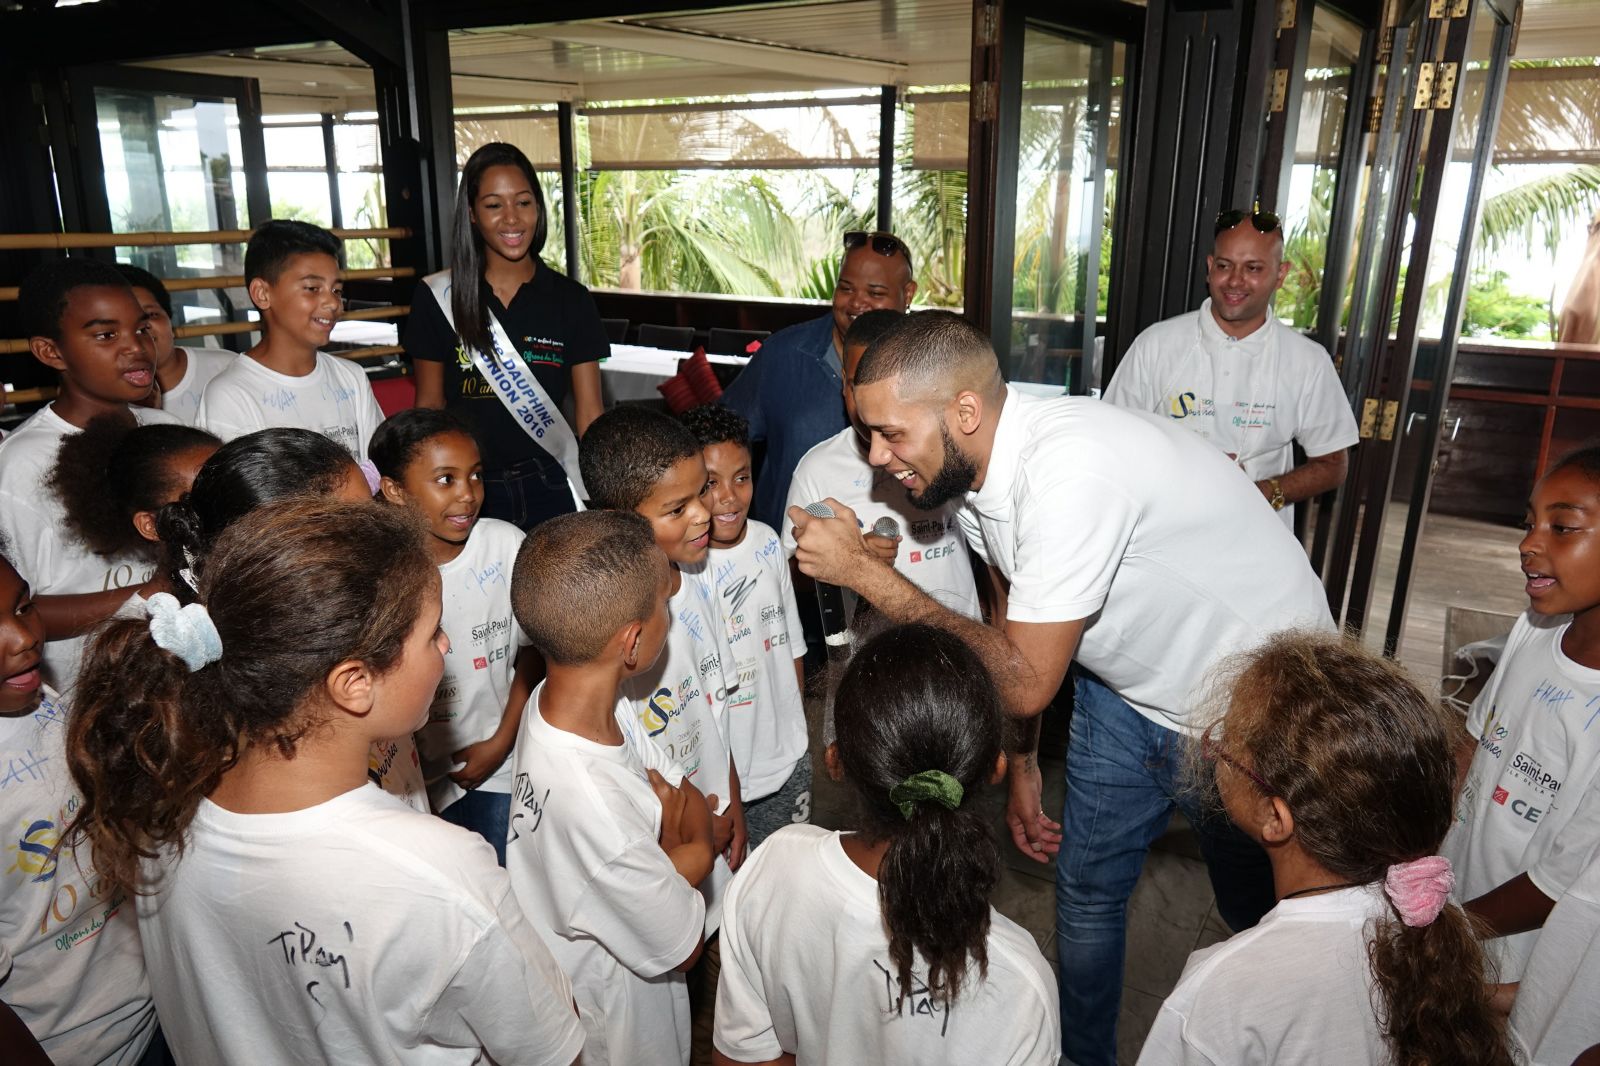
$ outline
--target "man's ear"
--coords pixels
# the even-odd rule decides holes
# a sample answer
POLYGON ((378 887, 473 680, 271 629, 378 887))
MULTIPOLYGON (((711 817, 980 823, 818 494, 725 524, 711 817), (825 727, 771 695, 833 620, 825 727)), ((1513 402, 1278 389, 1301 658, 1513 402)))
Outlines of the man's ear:
POLYGON ((1277 280, 1275 288, 1280 287, 1284 284, 1288 273, 1293 265, 1292 260, 1284 259, 1280 264, 1277 275, 1277 280))
POLYGON ((375 703, 375 678, 368 664, 358 660, 345 660, 335 665, 329 672, 325 680, 325 688, 333 704, 343 712, 357 718, 363 718, 371 712, 375 703))
POLYGON ((955 425, 960 433, 967 436, 974 434, 982 427, 985 410, 983 398, 973 390, 964 390, 955 396, 955 425))
POLYGON ((59 345, 53 338, 36 336, 29 338, 29 349, 36 360, 50 368, 63 372, 67 369, 66 364, 60 353, 59 345))
POLYGON ((835 782, 842 782, 844 778, 842 764, 838 756, 836 744, 830 743, 825 747, 824 756, 825 768, 829 778, 835 782))
POLYGON ((147 541, 159 543, 161 539, 156 526, 156 512, 145 510, 135 512, 132 517, 134 526, 141 537, 147 541))

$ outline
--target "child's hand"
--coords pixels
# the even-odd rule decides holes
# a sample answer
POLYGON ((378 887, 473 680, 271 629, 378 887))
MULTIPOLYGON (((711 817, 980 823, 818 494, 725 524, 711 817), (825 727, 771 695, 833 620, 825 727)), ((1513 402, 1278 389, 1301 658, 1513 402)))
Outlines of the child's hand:
POLYGON ((688 798, 682 789, 673 787, 656 769, 649 769, 647 774, 651 787, 662 805, 662 817, 659 841, 664 851, 670 851, 685 839, 681 829, 684 811, 688 798))
POLYGON ((453 754, 452 760, 465 765, 449 774, 450 779, 461 787, 470 791, 476 789, 502 765, 509 754, 512 746, 511 742, 501 740, 498 734, 485 740, 469 745, 453 754))
POLYGON ((728 811, 722 814, 716 813, 720 801, 716 794, 706 795, 706 802, 711 813, 712 842, 714 853, 725 854, 732 843, 734 832, 733 806, 730 804, 728 811))
POLYGON ((866 533, 863 538, 863 542, 876 558, 888 564, 893 565, 897 557, 900 538, 885 537, 875 533, 866 533))

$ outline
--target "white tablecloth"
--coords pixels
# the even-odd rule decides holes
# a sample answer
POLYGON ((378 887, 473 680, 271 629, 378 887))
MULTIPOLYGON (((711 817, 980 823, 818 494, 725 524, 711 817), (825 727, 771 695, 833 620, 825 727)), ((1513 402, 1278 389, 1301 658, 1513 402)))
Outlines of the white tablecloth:
MULTIPOLYGON (((662 397, 656 386, 677 374, 679 362, 690 357, 693 353, 631 345, 611 344, 611 357, 601 363, 603 397, 607 407, 619 401, 658 400, 662 397)), ((708 360, 715 364, 742 366, 748 363, 748 356, 708 355, 708 360)))

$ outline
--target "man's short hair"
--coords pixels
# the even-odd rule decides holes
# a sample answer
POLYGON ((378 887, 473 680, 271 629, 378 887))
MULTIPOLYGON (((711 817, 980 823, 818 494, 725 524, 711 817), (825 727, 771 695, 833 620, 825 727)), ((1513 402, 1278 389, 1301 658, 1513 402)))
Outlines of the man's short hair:
POLYGON ((906 314, 865 351, 857 367, 854 382, 857 387, 897 377, 920 390, 932 390, 945 399, 966 388, 989 395, 1003 387, 997 358, 987 335, 955 313, 940 309, 906 314))
POLYGON ((625 510, 592 510, 561 515, 539 524, 527 537, 519 551, 512 576, 511 595, 514 614, 536 648, 552 663, 578 666, 598 659, 613 636, 627 624, 650 618, 667 563, 645 518, 625 510))
POLYGON ((328 230, 304 221, 272 219, 262 224, 249 238, 244 258, 244 275, 247 285, 258 277, 275 284, 291 257, 302 254, 319 253, 338 258, 341 242, 328 230))
POLYGON ((853 321, 843 337, 844 348, 868 347, 875 343, 904 318, 906 313, 894 309, 880 308, 862 313, 853 321))
POLYGON ((144 289, 152 295, 169 319, 172 317, 172 299, 163 282, 150 272, 139 267, 128 264, 117 264, 116 269, 131 287, 144 289))
POLYGON ((725 443, 735 444, 748 450, 750 446, 749 423, 742 415, 719 403, 700 405, 683 413, 678 417, 703 448, 725 443))
POLYGON ((78 257, 68 257, 50 261, 37 267, 24 278, 19 289, 18 303, 23 331, 27 337, 45 337, 58 342, 62 339, 61 323, 72 292, 78 288, 103 287, 131 291, 127 282, 115 267, 101 261, 78 257))
POLYGON ((684 458, 700 456, 701 447, 689 430, 673 417, 635 404, 621 404, 604 412, 590 424, 580 443, 580 471, 593 507, 629 511, 636 509, 673 465, 684 458))

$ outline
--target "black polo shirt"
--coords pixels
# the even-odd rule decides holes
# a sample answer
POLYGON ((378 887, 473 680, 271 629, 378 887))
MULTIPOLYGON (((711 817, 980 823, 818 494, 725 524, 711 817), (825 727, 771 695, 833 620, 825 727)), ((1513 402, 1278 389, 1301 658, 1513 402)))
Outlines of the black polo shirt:
MULTIPOLYGON (((541 264, 532 279, 519 288, 508 307, 502 305, 487 282, 479 278, 484 306, 499 320, 526 364, 558 409, 564 405, 570 392, 569 367, 607 357, 611 349, 592 296, 584 286, 541 264)), ((417 286, 401 341, 409 358, 442 363, 445 407, 460 414, 473 426, 483 453, 484 469, 490 473, 533 459, 558 467, 554 459, 521 427, 466 353, 425 281, 417 286)))

